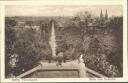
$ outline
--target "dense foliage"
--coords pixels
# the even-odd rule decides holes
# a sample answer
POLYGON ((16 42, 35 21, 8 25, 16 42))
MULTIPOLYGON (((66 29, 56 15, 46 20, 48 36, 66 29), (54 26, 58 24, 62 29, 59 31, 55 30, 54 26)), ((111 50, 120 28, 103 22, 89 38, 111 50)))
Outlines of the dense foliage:
POLYGON ((5 38, 6 44, 6 50, 5 48, 6 52, 6 76, 8 76, 12 75, 16 76, 36 66, 37 66, 37 65, 40 60, 46 58, 43 56, 49 55, 51 54, 49 45, 48 44, 45 40, 46 39, 42 38, 41 33, 36 31, 37 30, 30 29, 32 28, 28 29, 20 28, 16 26, 9 26, 11 27, 6 27, 6 40, 5 38), (15 54, 19 56, 15 57, 15 54), (16 66, 13 66, 14 65, 16 66))
MULTIPOLYGON (((67 56, 67 59, 77 59, 82 52, 84 55, 85 65, 90 68, 100 73, 110 77, 119 77, 123 76, 122 72, 123 72, 123 43, 122 35, 123 33, 123 18, 121 17, 112 17, 105 21, 104 24, 100 23, 100 18, 96 17, 88 12, 81 12, 72 17, 54 17, 55 22, 56 20, 55 28, 56 36, 57 48, 57 52, 63 51, 65 56, 67 56), (98 26, 99 29, 94 30, 89 28, 90 24, 98 26), (100 28, 103 24, 105 27, 100 28)), ((51 55, 51 49, 49 45, 49 40, 50 30, 51 24, 50 26, 48 19, 51 17, 40 18, 40 20, 37 20, 38 18, 34 21, 31 20, 35 18, 27 18, 27 17, 23 19, 22 17, 16 18, 11 19, 12 17, 6 19, 6 23, 5 34, 6 35, 5 39, 6 49, 5 47, 6 54, 5 52, 6 70, 6 77, 12 74, 16 76, 38 65, 38 62, 41 60, 47 59, 47 56, 51 55), (30 28, 26 28, 23 26, 18 25, 19 20, 20 21, 25 21, 25 25, 30 26, 30 28), (40 26, 39 30, 36 30, 32 28, 31 27, 35 25, 36 26, 40 26), (16 66, 10 66, 13 64, 9 64, 13 59, 16 64, 16 66)))

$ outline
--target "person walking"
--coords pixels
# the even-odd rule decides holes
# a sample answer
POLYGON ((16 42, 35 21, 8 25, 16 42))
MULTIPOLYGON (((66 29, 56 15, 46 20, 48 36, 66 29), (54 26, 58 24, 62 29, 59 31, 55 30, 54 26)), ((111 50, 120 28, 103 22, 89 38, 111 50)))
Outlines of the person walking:
POLYGON ((63 52, 59 52, 61 53, 58 53, 57 58, 57 66, 62 66, 63 56, 63 52))
POLYGON ((53 56, 49 55, 47 57, 49 63, 51 63, 52 57, 53 56))
POLYGON ((63 62, 66 63, 67 55, 63 55, 63 62))

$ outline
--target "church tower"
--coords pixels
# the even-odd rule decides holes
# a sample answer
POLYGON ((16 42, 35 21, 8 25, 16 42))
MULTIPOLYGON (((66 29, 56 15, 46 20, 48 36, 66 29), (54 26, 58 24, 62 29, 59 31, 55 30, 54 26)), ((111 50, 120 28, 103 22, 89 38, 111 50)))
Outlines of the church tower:
POLYGON ((100 18, 100 23, 99 21, 100 25, 102 25, 104 24, 104 17, 101 9, 100 18))
POLYGON ((100 15, 100 20, 103 20, 103 16, 102 9, 100 15))
POLYGON ((105 15, 105 20, 108 20, 108 16, 107 9, 105 15))

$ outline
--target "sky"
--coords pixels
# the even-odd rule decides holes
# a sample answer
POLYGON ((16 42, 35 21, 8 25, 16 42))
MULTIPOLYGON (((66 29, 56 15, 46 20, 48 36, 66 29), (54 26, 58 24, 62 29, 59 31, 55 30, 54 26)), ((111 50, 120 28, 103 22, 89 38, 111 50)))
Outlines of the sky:
POLYGON ((123 9, 121 5, 79 5, 81 6, 77 5, 6 5, 5 8, 5 16, 72 16, 76 14, 78 12, 84 11, 88 11, 97 16, 99 16, 102 9, 103 14, 105 14, 106 9, 108 13, 109 18, 111 16, 122 16, 123 14, 123 9))

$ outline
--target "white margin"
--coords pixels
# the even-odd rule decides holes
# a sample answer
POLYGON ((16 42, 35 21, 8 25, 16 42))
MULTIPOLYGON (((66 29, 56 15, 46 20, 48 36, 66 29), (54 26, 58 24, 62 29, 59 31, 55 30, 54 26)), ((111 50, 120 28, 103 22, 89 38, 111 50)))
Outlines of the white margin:
POLYGON ((45 0, 43 1, 0 1, 0 57, 1 65, 0 63, 1 71, 1 81, 4 82, 100 82, 98 81, 103 82, 127 82, 128 80, 128 63, 127 46, 127 0, 94 0, 96 1, 92 0, 53 0, 55 1, 49 0, 45 0), (4 59, 5 51, 4 47, 5 49, 5 44, 4 39, 5 41, 4 28, 5 30, 4 26, 4 22, 5 16, 4 12, 5 8, 4 9, 5 5, 15 5, 13 4, 18 5, 123 5, 123 75, 124 73, 123 78, 110 78, 106 79, 102 78, 94 78, 97 80, 86 78, 67 78, 69 79, 65 78, 45 78, 41 79, 43 78, 32 79, 28 78, 30 79, 5 79, 5 69, 4 64, 5 66, 4 59))

